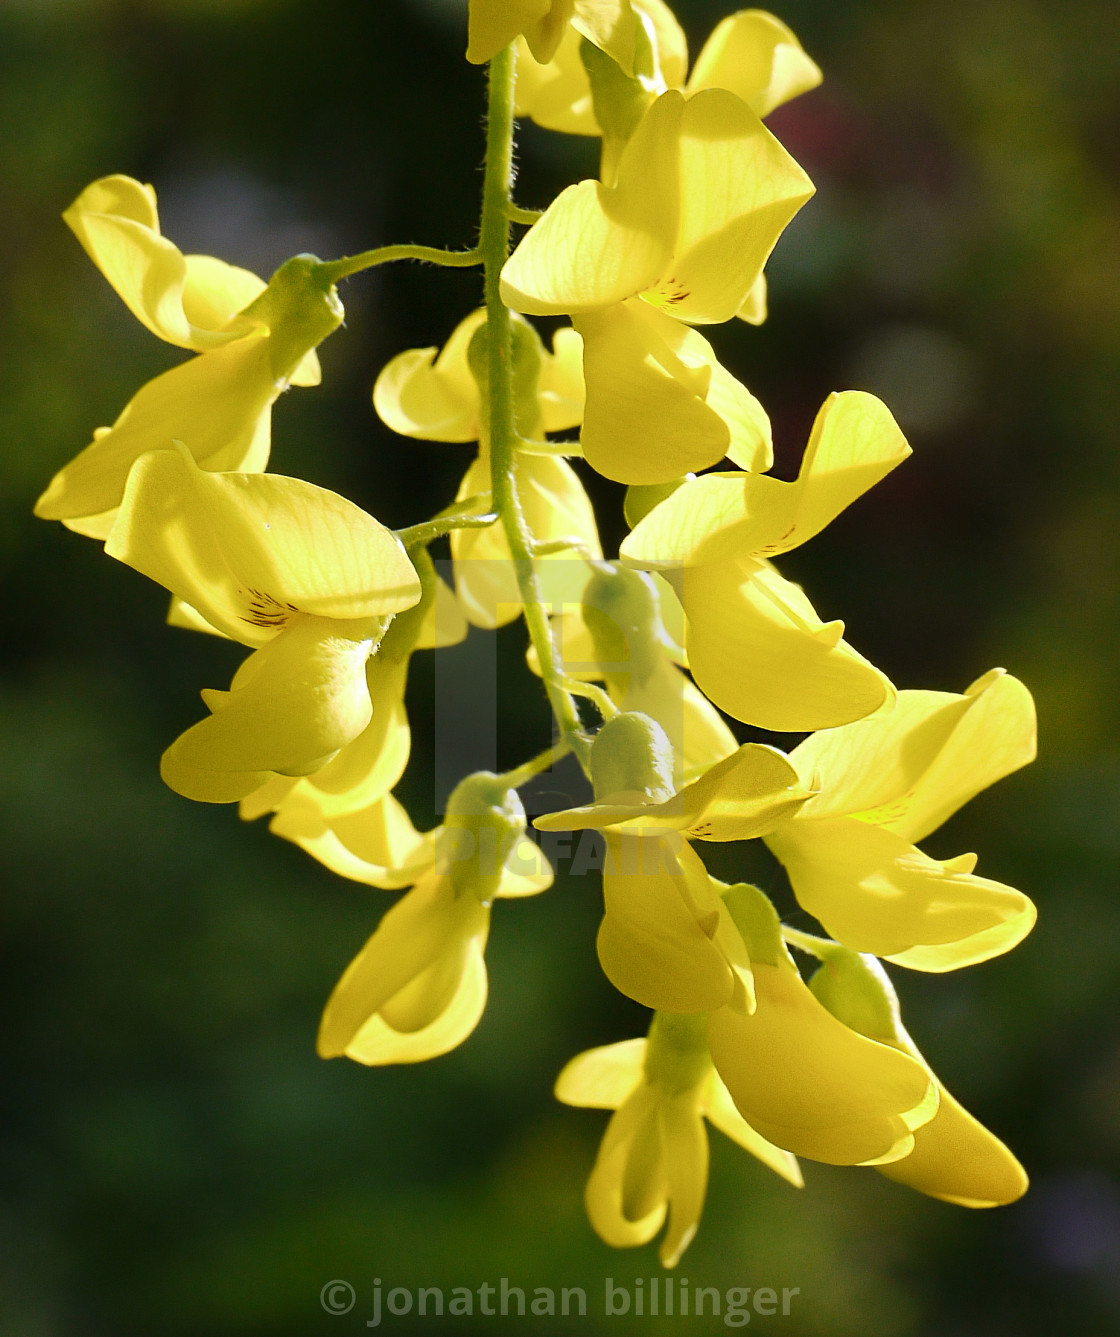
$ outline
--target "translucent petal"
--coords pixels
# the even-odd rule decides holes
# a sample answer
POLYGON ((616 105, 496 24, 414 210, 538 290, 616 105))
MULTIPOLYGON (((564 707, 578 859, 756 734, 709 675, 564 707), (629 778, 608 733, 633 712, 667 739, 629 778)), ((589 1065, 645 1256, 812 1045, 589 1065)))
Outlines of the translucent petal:
POLYGON ((719 88, 698 92, 685 103, 679 134, 679 221, 670 265, 644 295, 687 322, 720 322, 733 318, 756 282, 783 229, 815 189, 804 172, 741 99, 719 88))
MULTIPOLYGON (((731 427, 708 401, 714 377, 715 354, 707 342, 686 327, 640 303, 624 303, 590 315, 574 316, 574 322, 584 340, 584 371, 587 393, 581 441, 586 459, 596 471, 618 482, 655 483, 671 481, 690 471, 709 467, 725 457, 731 438, 731 427)), ((716 401, 740 409, 742 405, 721 381, 716 401)))
POLYGON ((836 1164, 859 1164, 891 1154, 900 1144, 908 1146, 913 1129, 932 1118, 936 1108, 936 1088, 923 1066, 895 1049, 863 1037, 834 1018, 803 984, 792 965, 774 966, 754 962, 758 1007, 751 1017, 724 1007, 709 1017, 709 1042, 714 1062, 740 1113, 766 1140, 797 1155, 836 1164))
POLYGON ((905 1158, 877 1168, 887 1177, 934 1197, 962 1206, 977 1208, 1005 1205, 1020 1198, 1027 1190, 1028 1180, 1024 1169, 1006 1145, 982 1125, 942 1086, 938 1112, 933 1120, 914 1133, 914 1150, 905 1158))
POLYGON ((683 1097, 663 1098, 658 1105, 659 1132, 668 1186, 669 1216, 667 1229, 659 1250, 659 1258, 663 1267, 675 1267, 698 1229, 707 1190, 709 1152, 707 1135, 693 1092, 683 1097))
POLYGON ((882 705, 891 690, 889 682, 841 638, 843 623, 822 624, 800 590, 768 566, 748 561, 685 568, 680 574, 681 597, 688 619, 687 648, 692 674, 701 690, 718 707, 745 723, 780 731, 830 728, 867 715, 882 705))
POLYGON ((244 336, 245 328, 222 332, 229 319, 257 296, 265 285, 252 274, 209 257, 184 257, 177 247, 160 235, 154 189, 126 176, 114 175, 93 182, 62 215, 84 248, 135 316, 153 333, 176 346, 201 351, 227 344, 244 336))
POLYGON ((545 432, 565 431, 579 425, 583 418, 585 393, 582 364, 582 339, 573 328, 560 328, 553 337, 553 354, 545 353, 542 358, 538 388, 545 432))
POLYGON ((408 350, 393 358, 381 371, 374 386, 373 401, 378 415, 393 430, 408 437, 451 442, 478 441, 480 433, 480 397, 478 387, 469 369, 467 351, 471 338, 486 318, 485 310, 479 309, 460 322, 437 357, 435 348, 408 350))
POLYGON ((712 940, 724 909, 696 855, 685 844, 660 837, 638 836, 623 837, 607 832, 608 857, 602 878, 605 914, 597 940, 599 959, 605 973, 617 989, 645 1006, 671 1012, 702 1012, 729 1003, 735 989, 735 978, 725 956, 712 940))
POLYGON ((96 515, 119 505, 132 464, 142 455, 153 450, 169 450, 175 441, 182 441, 201 466, 213 470, 262 471, 268 461, 270 438, 270 407, 282 390, 271 369, 267 337, 250 338, 192 359, 148 382, 132 399, 110 429, 97 431, 91 444, 57 474, 36 505, 36 514, 47 520, 96 515))
POLYGON ((713 1071, 705 1088, 703 1107, 708 1120, 724 1134, 796 1187, 803 1187, 803 1178, 796 1158, 789 1152, 771 1143, 749 1125, 736 1108, 730 1094, 718 1073, 713 1071))
POLYGON ((611 1109, 618 1109, 643 1081, 643 1063, 647 1041, 641 1038, 618 1042, 586 1051, 576 1056, 567 1063, 556 1080, 555 1095, 558 1100, 571 1106, 611 1109))
POLYGON ((799 903, 819 920, 831 935, 853 950, 890 958, 916 969, 944 971, 988 959, 1014 947, 1034 925, 1035 911, 1029 899, 1013 889, 970 873, 971 862, 936 862, 894 833, 851 817, 788 823, 765 839, 787 870, 799 903))
POLYGON ((247 644, 261 644, 299 613, 342 619, 361 619, 399 612, 420 599, 420 582, 398 539, 373 518, 341 496, 300 480, 271 474, 211 473, 199 469, 185 451, 154 451, 135 463, 106 551, 188 601, 212 624, 247 644))
POLYGON ((484 64, 529 27, 547 17, 556 4, 554 0, 470 0, 467 58, 471 63, 484 64))
POLYGON ((416 644, 416 649, 441 648, 460 643, 467 635, 468 625, 460 605, 451 589, 443 579, 437 576, 434 598, 426 611, 416 644))
POLYGON ((515 89, 515 115, 529 117, 544 128, 558 132, 594 136, 601 133, 593 111, 589 81, 580 56, 581 35, 569 25, 551 61, 543 64, 535 60, 523 38, 518 39, 516 48, 517 70, 515 89))
MULTIPOLYGON (((299 776, 317 768, 359 734, 369 722, 372 708, 366 683, 365 663, 373 647, 372 639, 352 640, 338 634, 337 623, 301 616, 253 657, 248 671, 229 693, 207 694, 215 713, 190 728, 166 751, 161 768, 165 781, 180 794, 205 801, 234 801, 259 787, 272 771, 299 776), (213 798, 211 774, 221 777, 249 776, 253 782, 228 798, 213 798)), ((228 784, 241 788, 233 778, 228 784)))
POLYGON ((323 1058, 343 1054, 368 1021, 391 999, 448 951, 456 951, 463 941, 485 934, 489 914, 472 897, 455 897, 449 879, 432 870, 384 915, 376 931, 345 971, 328 1000, 319 1030, 318 1051, 323 1058))
POLYGON ((529 314, 568 314, 595 310, 629 298, 654 285, 671 258, 678 217, 679 131, 684 104, 679 94, 667 93, 651 106, 626 148, 619 165, 617 184, 611 188, 589 180, 565 189, 523 239, 502 271, 502 299, 513 309, 529 314))
POLYGON ((819 85, 822 79, 821 70, 804 52, 792 30, 772 15, 760 10, 742 10, 723 19, 714 30, 699 54, 687 85, 689 94, 705 88, 723 88, 740 97, 761 118, 777 106, 819 85))
POLYGON ((549 888, 554 880, 554 874, 547 857, 535 841, 526 835, 515 846, 502 870, 496 896, 503 898, 517 898, 536 894, 549 888))
POLYGON ((468 945, 456 991, 442 1012, 424 1028, 408 1033, 396 1031, 376 1013, 365 1023, 345 1050, 346 1057, 368 1065, 420 1062, 445 1054, 459 1045, 473 1032, 482 1016, 487 999, 487 976, 481 939, 475 937, 468 945))

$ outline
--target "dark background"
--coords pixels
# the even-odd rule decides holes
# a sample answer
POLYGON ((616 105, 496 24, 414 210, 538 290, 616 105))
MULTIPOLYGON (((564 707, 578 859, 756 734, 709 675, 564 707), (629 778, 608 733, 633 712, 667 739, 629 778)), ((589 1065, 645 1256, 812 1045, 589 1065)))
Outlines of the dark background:
MULTIPOLYGON (((340 880, 231 810, 190 804, 160 786, 157 755, 200 711, 198 688, 225 685, 240 649, 162 626, 166 596, 88 541, 29 517, 41 487, 146 380, 179 357, 132 320, 59 221, 59 212, 94 177, 118 170, 155 183, 168 236, 265 274, 296 250, 333 256, 392 241, 470 245, 480 182, 482 73, 465 63, 463 5, 434 0, 0 0, 0 570, 5 628, 0 682, 2 919, 0 1331, 5 1337, 284 1337, 364 1331, 373 1284, 584 1286, 592 1299, 587 1318, 534 1322, 534 1331, 630 1331, 629 1320, 602 1317, 603 1281, 655 1273, 654 1249, 615 1254, 585 1224, 580 1195, 606 1116, 555 1105, 550 1083, 574 1051, 640 1032, 641 1011, 612 995, 593 962, 598 893, 591 878, 498 909, 488 954, 493 1000, 477 1033, 453 1055, 416 1068, 373 1070, 315 1058, 312 1041, 322 1001, 387 899, 340 880), (319 1288, 336 1277, 355 1284, 358 1306, 345 1318, 323 1314, 319 1288)), ((867 1171, 809 1165, 798 1194, 716 1135, 706 1220, 680 1271, 696 1285, 800 1286, 792 1316, 753 1322, 794 1337, 956 1337, 1120 1331, 1120 768, 1116 656, 1120 640, 1120 132, 1120 27, 1112 0, 792 0, 779 11, 826 70, 826 84, 770 120, 820 188, 774 255, 769 324, 714 330, 716 348, 770 409, 789 477, 818 403, 832 388, 865 387, 886 397, 915 446, 914 457, 784 566, 900 686, 958 690, 997 662, 1025 679, 1039 702, 1042 759, 981 797, 926 844, 939 857, 977 849, 983 873, 1023 888, 1040 906, 1039 928, 1008 957, 943 978, 895 971, 909 1026, 950 1088, 1014 1147, 1034 1177, 1031 1193, 1013 1208, 974 1213, 924 1199, 867 1171)), ((344 284, 349 326, 323 346, 324 388, 295 391, 276 406, 273 467, 345 492, 394 527, 424 518, 453 495, 468 449, 403 441, 379 426, 368 401, 375 372, 400 348, 440 343, 478 298, 476 275, 400 266, 344 284)), ((521 629, 499 637, 500 764, 518 762, 549 736, 542 703, 520 665, 521 629)), ((525 129, 520 202, 536 206, 594 165, 594 144, 525 129)), ((435 820, 433 657, 418 655, 412 679, 416 762, 401 791, 420 825, 435 820)), ((696 51, 722 9, 682 0, 677 8, 696 51)), ((460 1334, 519 1327, 500 1317, 442 1320, 460 1334)), ((678 1333, 723 1330, 717 1320, 673 1319, 643 1326, 678 1333)), ((601 488, 605 532, 618 540, 619 496, 601 488)), ((751 853, 744 864, 779 892, 777 874, 751 853)))

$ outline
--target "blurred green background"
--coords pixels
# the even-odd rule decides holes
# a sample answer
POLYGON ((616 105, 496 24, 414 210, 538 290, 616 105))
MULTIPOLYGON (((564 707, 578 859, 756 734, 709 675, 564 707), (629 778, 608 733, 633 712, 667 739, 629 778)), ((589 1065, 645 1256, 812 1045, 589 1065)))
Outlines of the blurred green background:
MULTIPOLYGON (((189 804, 160 786, 158 753, 199 715, 198 688, 225 685, 239 649, 162 626, 166 596, 83 539, 29 517, 37 492, 142 383, 177 359, 130 318, 57 217, 87 181, 118 170, 155 183, 168 236, 265 274, 297 250, 332 256, 391 241, 470 244, 480 178, 482 73, 464 63, 464 4, 446 0, 0 0, 0 322, 0 560, 5 628, 0 682, 2 919, 0 1330, 4 1337, 284 1337, 365 1331, 375 1275, 386 1286, 584 1286, 586 1318, 428 1320, 452 1331, 719 1331, 719 1320, 604 1318, 603 1286, 657 1273, 653 1248, 615 1254, 585 1224, 580 1196, 606 1117, 553 1104, 551 1080, 574 1051, 640 1032, 641 1010, 612 994, 593 961, 598 897, 592 878, 498 908, 489 953, 493 999, 478 1033, 453 1055, 417 1068, 371 1070, 313 1055, 321 1002, 388 900, 338 879, 230 810, 189 804), (323 1313, 320 1287, 348 1279, 359 1297, 348 1316, 323 1313)), ((872 1172, 810 1165, 798 1194, 714 1134, 712 1184, 702 1229, 679 1271, 694 1285, 800 1287, 791 1316, 752 1321, 789 1337, 982 1337, 1120 1332, 1120 451, 1120 25, 1113 0, 791 0, 779 11, 826 70, 826 85, 770 119, 820 188, 773 257, 769 324, 715 330, 716 348, 772 411, 784 476, 792 475, 816 406, 832 388, 864 387, 886 397, 913 443, 915 456, 782 568, 805 582, 823 616, 844 616, 852 642, 903 686, 958 690, 997 662, 1023 677, 1039 701, 1042 759, 976 800, 926 845, 937 856, 978 850, 983 873, 1025 889, 1041 908, 1036 933, 1007 958, 942 978, 894 971, 910 1028, 952 1090, 1016 1149, 1034 1180, 1020 1205, 977 1214, 921 1198, 872 1172)), ((448 501, 467 460, 462 448, 406 442, 379 426, 368 401, 374 374, 400 348, 440 343, 478 297, 476 276, 401 266, 345 284, 348 326, 323 346, 324 387, 289 394, 275 412, 273 467, 343 491, 396 527, 448 501)), ((521 630, 499 637, 500 764, 514 764, 548 738, 543 708, 519 663, 521 630)), ((421 825, 437 811, 437 674, 420 654, 411 681, 416 760, 401 792, 421 825)), ((594 167, 594 145, 526 128, 518 196, 532 206, 594 167)), ((723 9, 706 0, 677 5, 695 52, 723 9)), ((599 488, 605 530, 618 541, 619 496, 599 488)), ((749 854, 743 862, 780 896, 778 874, 749 854)), ((385 1329, 423 1331, 414 1318, 385 1318, 385 1329)))

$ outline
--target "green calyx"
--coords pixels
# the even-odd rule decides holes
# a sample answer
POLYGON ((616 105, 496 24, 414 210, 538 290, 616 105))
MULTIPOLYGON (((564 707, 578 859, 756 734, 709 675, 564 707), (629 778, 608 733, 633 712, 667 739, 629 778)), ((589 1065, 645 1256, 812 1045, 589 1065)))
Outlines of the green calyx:
POLYGON ((266 325, 270 333, 269 347, 272 369, 278 379, 287 380, 307 353, 341 325, 345 312, 333 284, 323 282, 321 262, 314 255, 304 254, 295 256, 284 262, 272 276, 265 290, 241 315, 266 325))
POLYGON ((647 1079, 671 1095, 694 1089, 710 1072, 712 1066, 707 1044, 707 1017, 705 1013, 683 1014, 656 1012, 651 1023, 645 1052, 644 1069, 647 1079))
POLYGON ((592 576, 585 589, 582 600, 582 616, 593 640, 596 661, 602 666, 609 679, 620 673, 643 679, 651 674, 659 661, 663 631, 656 589, 648 575, 609 563, 595 563, 592 576))
POLYGON ((596 801, 618 801, 621 795, 635 796, 629 801, 640 801, 639 795, 651 801, 662 801, 672 796, 674 763, 672 746, 662 727, 647 715, 637 712, 624 712, 607 721, 595 737, 590 756, 591 775, 596 801))
POLYGON ((448 862, 453 886, 457 895, 471 894, 487 905, 496 893, 504 866, 526 829, 527 819, 519 796, 503 778, 488 772, 478 772, 467 777, 458 784, 449 798, 441 835, 442 853, 448 862))
MULTIPOLYGON (((519 435, 527 439, 536 439, 542 435, 538 387, 544 349, 535 329, 523 318, 514 314, 511 321, 511 383, 515 428, 519 435)), ((489 327, 484 321, 475 332, 468 347, 467 358, 469 367, 478 387, 484 411, 489 402, 489 327)), ((488 415, 485 410, 482 415, 484 422, 488 415)))
POLYGON ((809 981, 809 988, 826 1009, 851 1029, 869 1038, 890 1044, 899 1044, 901 1023, 897 996, 890 981, 877 958, 839 947, 827 954, 821 966, 809 981))

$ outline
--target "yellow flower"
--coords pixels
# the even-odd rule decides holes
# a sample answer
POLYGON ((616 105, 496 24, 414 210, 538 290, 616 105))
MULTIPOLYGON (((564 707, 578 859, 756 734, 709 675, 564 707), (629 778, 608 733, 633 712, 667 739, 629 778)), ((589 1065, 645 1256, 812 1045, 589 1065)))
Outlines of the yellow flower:
POLYGON ((654 721, 640 714, 626 712, 605 723, 590 752, 596 802, 536 818, 534 825, 543 830, 603 830, 607 849, 603 875, 604 915, 596 943, 606 977, 621 991, 645 1006, 669 1012, 699 1012, 728 1005, 744 1013, 753 1010, 752 963, 718 888, 687 841, 688 836, 724 841, 754 838, 806 800, 792 767, 782 754, 764 745, 746 745, 675 794, 672 788, 673 759, 666 735, 654 721))
POLYGON ((143 454, 182 441, 200 465, 211 470, 263 471, 270 451, 270 407, 289 384, 315 385, 320 375, 314 347, 341 323, 343 311, 333 287, 323 288, 313 277, 314 257, 295 257, 280 268, 267 286, 254 275, 208 256, 184 256, 159 233, 154 191, 127 177, 114 175, 88 186, 64 216, 89 254, 137 318, 162 339, 201 354, 150 381, 130 401, 112 427, 96 429, 92 443, 56 475, 36 506, 36 514, 102 540, 108 535, 132 464, 143 454))
POLYGON ((681 325, 729 320, 747 301, 779 234, 813 189, 807 177, 740 99, 720 89, 706 89, 686 101, 677 91, 666 92, 650 106, 623 152, 614 186, 587 180, 564 190, 522 241, 502 271, 502 299, 514 309, 531 314, 569 314, 584 339, 584 374, 588 392, 582 441, 589 463, 607 476, 628 483, 658 483, 716 463, 727 454, 748 468, 766 468, 770 458, 769 424, 756 400, 720 367, 707 341, 681 325))
POLYGON ((240 667, 228 692, 203 693, 212 715, 183 734, 164 755, 162 770, 168 785, 187 796, 210 802, 234 802, 261 787, 274 772, 300 776, 318 769, 367 727, 372 713, 365 666, 394 615, 420 599, 420 582, 399 541, 378 522, 342 497, 299 480, 275 475, 205 472, 184 449, 147 453, 132 467, 122 503, 105 546, 107 552, 164 586, 218 630, 256 651, 240 667))
MULTIPOLYGON (((721 20, 698 55, 691 76, 687 76, 688 58, 686 35, 663 0, 631 0, 651 48, 651 71, 643 77, 652 97, 669 89, 679 89, 689 96, 706 88, 723 88, 737 95, 761 118, 774 108, 817 86, 823 78, 819 67, 806 55, 794 33, 776 17, 762 10, 741 10, 721 20)), ((590 79, 580 54, 581 34, 574 28, 567 29, 550 61, 536 59, 523 39, 518 41, 517 115, 528 116, 548 130, 594 136, 604 133, 595 115, 590 79)))
POLYGON ((384 915, 375 933, 348 967, 327 1002, 319 1031, 318 1050, 322 1057, 346 1056, 366 1064, 417 1062, 448 1052, 472 1033, 485 1007, 487 983, 484 955, 493 898, 521 896, 546 889, 552 876, 540 855, 537 871, 526 875, 521 848, 525 830, 525 813, 515 791, 505 789, 499 777, 481 772, 462 781, 450 798, 446 823, 430 842, 431 863, 416 859, 416 885, 384 915))
POLYGON ((789 757, 804 782, 820 792, 765 837, 786 868, 799 902, 845 946, 925 971, 944 971, 986 960, 1015 946, 1033 926, 1036 911, 1029 899, 1014 889, 974 875, 974 854, 938 862, 914 846, 980 790, 1034 759, 1036 742, 1034 707, 1028 690, 1016 679, 996 669, 974 682, 963 694, 903 690, 893 704, 866 719, 808 737, 789 757))
POLYGON ((896 1048, 860 1034, 833 1016, 804 984, 782 940, 777 916, 766 897, 756 889, 742 884, 728 890, 725 899, 749 951, 754 973, 756 1006, 752 1015, 725 1006, 708 1017, 708 1041, 713 1061, 743 1118, 765 1138, 797 1155, 834 1164, 886 1164, 913 1152, 916 1130, 929 1123, 938 1109, 938 1087, 922 1064, 896 1048))
MULTIPOLYGON (((480 443, 479 455, 469 467, 458 490, 457 501, 481 497, 472 510, 485 513, 491 485, 486 402, 478 381, 480 340, 485 337, 485 310, 476 311, 460 323, 437 358, 435 348, 408 350, 389 361, 374 386, 374 405, 383 422, 399 434, 419 439, 480 443)), ((550 355, 526 322, 518 320, 514 328, 517 428, 526 442, 540 441, 545 433, 563 431, 579 423, 583 408, 583 385, 579 367, 580 339, 570 328, 557 331, 550 355)), ((575 538, 592 557, 602 555, 593 509, 579 478, 565 459, 520 449, 514 455, 514 483, 524 518, 538 543, 575 538)), ((450 535, 456 589, 466 615, 472 624, 491 629, 514 620, 522 611, 516 576, 501 523, 479 530, 456 530, 450 535)), ((573 564, 570 551, 542 558, 547 563, 573 564)))
POLYGON ((657 1014, 647 1039, 626 1041, 583 1052, 568 1063, 556 1082, 556 1098, 572 1106, 614 1109, 587 1187, 586 1202, 591 1224, 607 1245, 629 1247, 646 1243, 658 1232, 668 1213, 669 1224, 658 1254, 664 1267, 675 1267, 697 1230, 705 1197, 708 1173, 708 1145, 704 1118, 796 1187, 803 1186, 796 1158, 762 1138, 739 1114, 708 1056, 703 1019, 657 1014))
POLYGON ((473 63, 485 63, 519 36, 523 36, 536 59, 544 63, 550 60, 569 26, 606 51, 628 71, 632 66, 634 55, 634 19, 629 0, 470 0, 467 59, 473 63))
POLYGON ((367 727, 322 767, 304 776, 274 775, 263 786, 240 800, 240 816, 250 821, 270 812, 275 813, 269 829, 301 844, 325 833, 338 821, 353 824, 362 821, 362 812, 372 812, 403 775, 410 755, 411 736, 404 700, 411 655, 417 650, 456 644, 466 636, 466 621, 450 589, 440 580, 425 549, 415 550, 412 555, 424 591, 418 604, 395 616, 374 654, 366 661, 366 682, 373 712, 367 727))
MULTIPOLYGON (((936 1116, 914 1132, 914 1148, 906 1157, 876 1168, 889 1178, 956 1205, 978 1208, 1009 1204, 1023 1195, 1028 1187, 1027 1175, 1012 1152, 979 1122, 937 1081, 940 1099, 936 1116)), ((842 950, 830 950, 809 986, 826 1008, 852 1028, 908 1054, 933 1073, 902 1024, 897 996, 887 975, 875 957, 842 950)))
POLYGON ((800 588, 779 575, 767 559, 795 548, 817 534, 845 507, 909 455, 910 450, 886 407, 869 393, 847 392, 830 396, 819 413, 795 483, 746 472, 709 474, 686 482, 642 519, 622 545, 621 558, 630 565, 663 570, 679 595, 688 621, 685 640, 691 672, 700 688, 717 706, 743 722, 774 730, 825 729, 861 718, 881 706, 892 690, 886 679, 843 640, 843 622, 822 623, 800 588))

